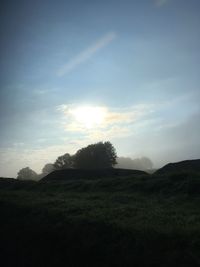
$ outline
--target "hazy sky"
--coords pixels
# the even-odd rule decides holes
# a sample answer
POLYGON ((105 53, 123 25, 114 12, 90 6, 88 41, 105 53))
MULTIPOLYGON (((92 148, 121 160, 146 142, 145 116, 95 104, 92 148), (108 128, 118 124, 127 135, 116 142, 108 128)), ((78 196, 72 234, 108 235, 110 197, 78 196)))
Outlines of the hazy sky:
POLYGON ((39 172, 46 162, 54 162, 57 157, 67 152, 74 153, 78 149, 93 142, 110 140, 116 148, 119 156, 128 156, 133 158, 144 156, 151 158, 155 166, 159 167, 167 162, 200 157, 200 52, 200 0, 87 0, 17 1, 1 0, 0 17, 1 45, 0 76, 0 176, 16 176, 17 171, 23 167, 28 166, 39 172))

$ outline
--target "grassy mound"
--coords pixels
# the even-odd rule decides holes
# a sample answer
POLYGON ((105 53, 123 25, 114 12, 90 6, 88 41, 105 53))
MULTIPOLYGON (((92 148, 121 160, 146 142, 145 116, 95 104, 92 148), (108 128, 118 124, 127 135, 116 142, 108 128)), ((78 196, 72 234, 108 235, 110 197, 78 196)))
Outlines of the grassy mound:
POLYGON ((73 179, 84 179, 84 178, 88 179, 92 179, 110 177, 115 177, 122 176, 120 177, 133 175, 137 176, 138 175, 143 175, 147 174, 143 171, 137 170, 124 169, 110 168, 108 169, 69 169, 57 170, 52 172, 42 179, 42 181, 57 181, 73 179))
POLYGON ((17 181, 13 179, 0 179, 0 210, 1 214, 0 227, 0 249, 2 266, 114 266, 199 266, 200 260, 199 254, 200 248, 200 215, 199 211, 200 201, 200 175, 191 173, 190 175, 156 175, 124 176, 89 179, 69 179, 38 182, 23 181, 17 181))
POLYGON ((179 174, 183 172, 189 172, 187 173, 195 172, 199 172, 200 174, 200 159, 195 159, 197 160, 187 160, 179 162, 174 163, 170 163, 168 164, 156 171, 157 174, 168 174, 177 173, 179 174))

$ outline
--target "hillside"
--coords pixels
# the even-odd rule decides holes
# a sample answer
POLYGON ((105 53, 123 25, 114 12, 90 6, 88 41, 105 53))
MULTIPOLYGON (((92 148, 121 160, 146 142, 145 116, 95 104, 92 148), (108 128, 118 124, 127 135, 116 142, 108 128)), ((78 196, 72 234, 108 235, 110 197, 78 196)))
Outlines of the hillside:
POLYGON ((114 177, 118 177, 134 175, 138 176, 139 175, 143 175, 148 174, 143 171, 137 170, 123 169, 112 168, 108 169, 69 169, 57 170, 52 172, 40 180, 43 181, 57 181, 73 179, 85 179, 83 178, 92 179, 97 178, 114 177))
POLYGON ((22 267, 29 266, 55 266, 86 267, 95 266, 99 267, 122 266, 130 267, 135 266, 142 266, 169 267, 173 266, 184 267, 199 266, 200 260, 199 254, 200 242, 200 219, 199 215, 200 197, 200 176, 192 174, 188 176, 182 176, 182 179, 174 179, 174 176, 158 175, 145 175, 135 175, 99 178, 68 179, 36 182, 32 181, 20 181, 13 179, 0 179, 0 210, 1 214, 0 227, 0 249, 2 266, 18 266, 22 267))
POLYGON ((175 163, 170 163, 168 164, 156 171, 157 174, 168 174, 182 172, 200 172, 200 159, 195 159, 197 160, 187 160, 175 163))

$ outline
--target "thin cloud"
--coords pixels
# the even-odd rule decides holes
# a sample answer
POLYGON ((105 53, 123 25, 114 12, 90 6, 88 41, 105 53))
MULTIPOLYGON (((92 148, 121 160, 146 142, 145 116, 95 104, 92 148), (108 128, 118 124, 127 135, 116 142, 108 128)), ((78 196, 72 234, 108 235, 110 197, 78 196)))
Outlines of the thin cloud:
POLYGON ((105 139, 120 138, 132 135, 133 133, 133 126, 142 118, 151 113, 153 109, 152 105, 139 105, 132 107, 128 108, 124 108, 114 109, 106 107, 95 107, 103 111, 104 117, 100 124, 94 124, 93 127, 86 127, 84 120, 82 124, 74 115, 74 111, 78 108, 74 105, 60 105, 57 109, 58 111, 63 113, 63 118, 62 123, 65 130, 70 133, 77 133, 90 140, 96 141, 101 139, 101 138, 105 139))
POLYGON ((155 0, 155 4, 157 7, 161 7, 165 5, 166 5, 169 0, 155 0))
POLYGON ((115 32, 111 32, 105 35, 94 43, 94 44, 90 46, 75 57, 71 60, 65 65, 60 68, 58 72, 58 76, 62 76, 66 74, 74 69, 79 65, 83 63, 93 56, 96 53, 103 48, 110 44, 117 36, 115 32))

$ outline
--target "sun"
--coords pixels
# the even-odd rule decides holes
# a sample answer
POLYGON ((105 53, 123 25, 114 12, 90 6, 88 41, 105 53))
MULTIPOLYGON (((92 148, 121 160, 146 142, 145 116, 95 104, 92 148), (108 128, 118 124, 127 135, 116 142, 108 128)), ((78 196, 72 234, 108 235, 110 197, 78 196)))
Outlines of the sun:
POLYGON ((101 126, 105 120, 106 112, 105 108, 101 107, 83 106, 82 107, 78 107, 71 111, 72 114, 77 122, 78 122, 84 127, 90 129, 88 128, 93 128, 101 126))

